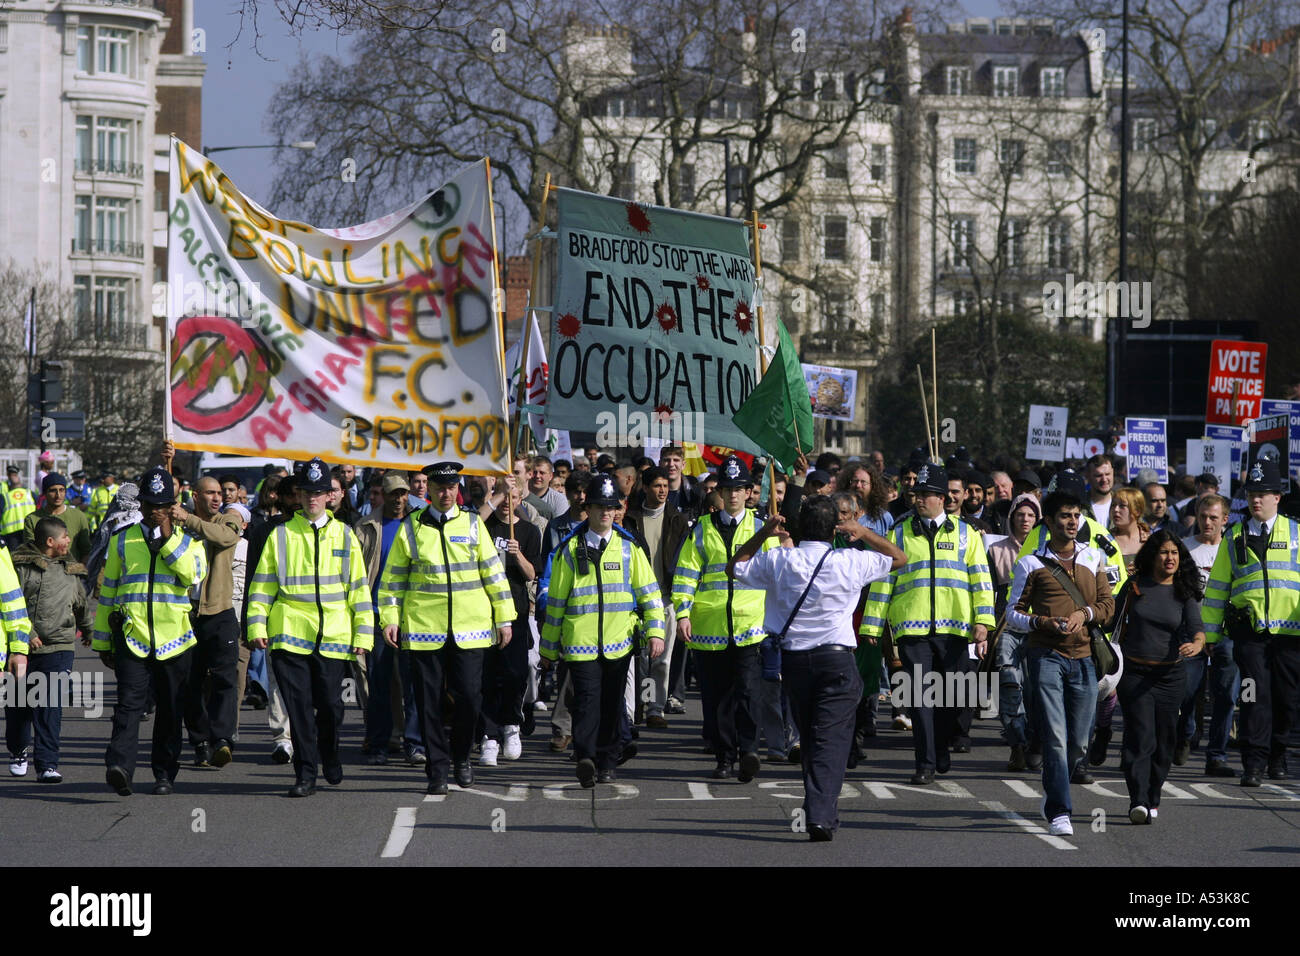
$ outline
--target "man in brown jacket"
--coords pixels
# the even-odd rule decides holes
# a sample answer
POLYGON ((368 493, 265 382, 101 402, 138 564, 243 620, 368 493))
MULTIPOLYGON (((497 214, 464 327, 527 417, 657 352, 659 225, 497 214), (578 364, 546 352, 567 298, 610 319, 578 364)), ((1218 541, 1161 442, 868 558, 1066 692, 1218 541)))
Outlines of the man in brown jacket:
POLYGON ((240 624, 233 608, 234 587, 231 561, 242 532, 242 520, 235 514, 221 514, 223 500, 221 484, 212 476, 200 477, 195 490, 195 513, 189 513, 177 502, 172 505, 172 519, 191 537, 204 542, 210 572, 200 584, 193 629, 197 639, 184 717, 195 752, 195 766, 222 767, 232 760, 232 740, 236 732, 239 703, 240 624))
POLYGON ((1007 625, 1013 630, 1027 634, 1025 676, 1043 745, 1043 812, 1053 835, 1072 835, 1070 782, 1091 783, 1083 764, 1095 715, 1098 678, 1091 657, 1089 624, 1105 627, 1114 613, 1114 600, 1106 573, 1106 556, 1100 550, 1075 540, 1082 517, 1082 502, 1070 492, 1051 493, 1042 504, 1049 535, 1041 546, 1015 564, 1007 610, 1007 625))

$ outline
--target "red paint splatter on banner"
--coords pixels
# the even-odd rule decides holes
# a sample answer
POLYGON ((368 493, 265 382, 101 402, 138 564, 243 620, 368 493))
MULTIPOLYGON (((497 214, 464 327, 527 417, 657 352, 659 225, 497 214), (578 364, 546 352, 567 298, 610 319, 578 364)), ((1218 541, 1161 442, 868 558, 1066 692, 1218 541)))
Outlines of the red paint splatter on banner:
POLYGON ((696 287, 701 291, 707 291, 710 287, 710 282, 708 278, 701 274, 697 274, 696 279, 696 287))
POLYGON ((678 328, 679 323, 677 314, 673 308, 668 303, 663 303, 656 309, 656 317, 663 331, 670 332, 678 328))
POLYGON ((558 324, 558 330, 563 337, 570 338, 575 338, 581 329, 581 320, 576 316, 571 313, 566 313, 560 317, 558 324))
POLYGON ((627 215, 628 224, 635 230, 642 233, 649 233, 651 230, 651 224, 647 214, 641 206, 634 202, 628 202, 625 207, 627 215))
POLYGON ((660 422, 666 422, 670 420, 673 413, 672 407, 668 403, 663 403, 654 408, 657 414, 660 422))
POLYGON ((736 307, 733 314, 733 319, 738 330, 743 334, 747 334, 751 332, 753 328, 753 316, 748 304, 744 302, 739 302, 736 307))

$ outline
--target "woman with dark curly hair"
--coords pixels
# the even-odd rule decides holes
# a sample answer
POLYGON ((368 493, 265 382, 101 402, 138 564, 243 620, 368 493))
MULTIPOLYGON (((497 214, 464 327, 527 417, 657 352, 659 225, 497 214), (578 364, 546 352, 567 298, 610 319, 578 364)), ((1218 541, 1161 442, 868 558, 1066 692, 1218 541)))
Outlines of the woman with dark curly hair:
POLYGON ((863 514, 857 519, 859 523, 880 535, 885 536, 893 524, 893 517, 888 510, 889 500, 889 487, 878 470, 865 462, 855 462, 843 468, 836 477, 835 490, 839 492, 848 492, 857 496, 863 514))
POLYGON ((1205 642, 1200 606, 1203 595, 1200 572, 1180 539, 1171 530, 1161 529, 1150 536, 1134 558, 1135 572, 1117 602, 1124 612, 1117 625, 1124 656, 1124 669, 1117 689, 1124 721, 1121 767, 1130 793, 1130 819, 1134 824, 1152 823, 1157 817, 1162 787, 1172 762, 1177 736, 1177 721, 1187 675, 1182 662, 1202 652, 1205 642))

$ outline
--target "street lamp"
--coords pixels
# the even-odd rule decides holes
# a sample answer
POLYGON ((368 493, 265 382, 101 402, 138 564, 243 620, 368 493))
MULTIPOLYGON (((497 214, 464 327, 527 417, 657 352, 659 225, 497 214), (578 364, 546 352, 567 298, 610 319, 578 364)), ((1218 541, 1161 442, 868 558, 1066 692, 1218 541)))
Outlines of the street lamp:
POLYGON ((309 151, 316 149, 316 142, 310 140, 287 143, 246 145, 203 147, 203 155, 208 156, 215 152, 248 149, 269 149, 289 148, 309 151))

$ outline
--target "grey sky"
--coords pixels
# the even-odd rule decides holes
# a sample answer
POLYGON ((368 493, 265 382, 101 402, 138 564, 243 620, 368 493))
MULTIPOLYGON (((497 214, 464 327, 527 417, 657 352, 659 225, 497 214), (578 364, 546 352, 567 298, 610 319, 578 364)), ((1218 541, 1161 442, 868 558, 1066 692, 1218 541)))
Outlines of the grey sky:
MULTIPOLYGON (((265 126, 266 111, 276 87, 286 80, 300 57, 324 54, 345 56, 349 39, 328 31, 304 31, 295 37, 269 0, 263 0, 257 26, 260 35, 255 50, 253 23, 247 20, 239 37, 241 0, 195 0, 195 26, 205 30, 207 69, 203 89, 203 137, 205 146, 270 144, 273 140, 265 126)), ((242 191, 264 205, 274 178, 273 150, 239 150, 220 153, 213 158, 242 191)), ((998 0, 967 0, 964 6, 969 16, 997 16, 1003 13, 998 0)))

